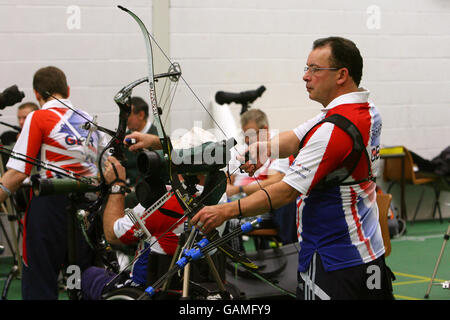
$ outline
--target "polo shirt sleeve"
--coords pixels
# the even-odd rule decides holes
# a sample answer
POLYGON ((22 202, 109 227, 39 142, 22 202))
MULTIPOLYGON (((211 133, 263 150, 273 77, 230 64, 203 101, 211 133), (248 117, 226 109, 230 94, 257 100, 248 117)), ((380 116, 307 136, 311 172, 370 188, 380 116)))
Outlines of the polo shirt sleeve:
MULTIPOLYGON (((39 153, 45 132, 41 125, 41 124, 45 122, 44 110, 39 110, 31 113, 26 119, 24 125, 17 141, 13 149, 14 152, 27 156, 29 161, 33 160, 29 158, 37 158, 39 153)), ((30 175, 33 165, 17 159, 14 159, 10 157, 10 158, 6 165, 7 169, 13 169, 26 174, 30 175)))
MULTIPOLYGON (((139 240, 135 234, 136 228, 134 224, 126 214, 124 216, 116 220, 113 227, 114 233, 117 238, 124 244, 129 244, 137 242, 139 240)), ((138 213, 139 218, 145 210, 145 209, 142 205, 138 204, 137 206, 133 208, 134 212, 138 213)))
POLYGON ((269 171, 276 171, 281 173, 285 175, 289 168, 289 158, 280 158, 282 159, 277 159, 272 162, 269 167, 269 171))
POLYGON ((293 130, 299 140, 301 141, 303 138, 308 132, 312 127, 324 118, 324 114, 322 113, 319 114, 313 118, 305 122, 293 130))

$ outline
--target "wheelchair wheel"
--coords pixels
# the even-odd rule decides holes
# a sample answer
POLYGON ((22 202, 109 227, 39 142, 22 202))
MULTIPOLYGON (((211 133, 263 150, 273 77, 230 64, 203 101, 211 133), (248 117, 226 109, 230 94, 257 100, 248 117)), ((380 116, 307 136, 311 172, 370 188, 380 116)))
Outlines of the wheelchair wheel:
MULTIPOLYGON (((114 290, 105 294, 103 298, 105 300, 137 300, 144 292, 144 290, 138 288, 124 287, 126 288, 122 288, 114 290)), ((146 299, 144 296, 144 300, 146 299)))

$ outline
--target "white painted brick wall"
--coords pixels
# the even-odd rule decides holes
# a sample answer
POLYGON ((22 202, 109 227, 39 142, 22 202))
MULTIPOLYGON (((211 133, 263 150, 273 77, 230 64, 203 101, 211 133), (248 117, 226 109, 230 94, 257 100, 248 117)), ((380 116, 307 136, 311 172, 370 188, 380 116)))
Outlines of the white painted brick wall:
MULTIPOLYGON (((16 83, 26 94, 24 101, 35 101, 32 89, 32 76, 38 68, 49 65, 54 65, 65 71, 71 90, 71 99, 73 104, 99 116, 99 123, 110 128, 116 128, 118 109, 113 100, 114 94, 126 84, 146 75, 146 55, 141 33, 136 23, 125 13, 117 8, 115 3, 106 0, 96 1, 45 0, 41 1, 27 0, 1 0, 0 5, 0 40, 2 44, 0 54, 0 89, 16 83), (72 14, 67 8, 74 5, 80 8, 80 29, 69 29, 67 23, 72 14)), ((146 24, 151 25, 151 0, 128 0, 121 3, 138 14, 146 24)), ((1 111, 3 122, 16 123, 16 107, 10 107, 1 111)), ((138 88, 135 94, 145 94, 142 88, 138 88)), ((9 129, 2 126, 1 131, 9 129)))
MULTIPOLYGON (((172 59, 181 63, 183 75, 204 105, 208 107, 217 90, 238 91, 254 89, 264 84, 268 90, 253 104, 268 113, 272 129, 289 130, 318 113, 321 105, 308 99, 302 79, 302 70, 313 41, 321 36, 338 35, 353 39, 359 47, 365 60, 362 85, 370 89, 372 100, 378 105, 384 121, 382 141, 385 145, 403 144, 430 160, 449 144, 450 130, 450 78, 450 0, 328 0, 314 1, 292 0, 171 0, 170 5, 170 54, 172 59), (380 29, 369 29, 367 23, 370 18, 367 9, 374 5, 380 9, 380 29)), ((117 108, 112 100, 114 95, 124 84, 146 75, 146 56, 141 34, 134 21, 111 1, 65 0, 0 0, 0 89, 16 83, 26 92, 26 100, 32 100, 31 79, 37 68, 51 64, 61 67, 66 73, 71 86, 73 103, 99 116, 99 123, 113 129, 117 124, 117 108), (81 29, 69 30, 66 25, 69 15, 66 11, 71 4, 81 8, 81 29)), ((205 128, 213 125, 210 118, 184 84, 180 82, 168 123, 172 130, 180 127, 189 128, 196 121, 202 121, 205 128)), ((118 3, 135 11, 151 30, 152 0, 125 0, 118 3)), ((2 121, 14 123, 16 108, 2 110, 2 121)), ((135 89, 135 94, 147 97, 144 86, 135 89)))

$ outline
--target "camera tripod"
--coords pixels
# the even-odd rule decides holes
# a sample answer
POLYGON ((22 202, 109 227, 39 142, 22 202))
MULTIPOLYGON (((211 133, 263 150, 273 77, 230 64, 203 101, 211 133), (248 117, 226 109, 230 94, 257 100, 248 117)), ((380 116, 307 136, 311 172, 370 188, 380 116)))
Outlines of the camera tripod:
MULTIPOLYGON (((7 216, 10 224, 12 242, 10 238, 2 221, 0 219, 0 226, 1 230, 5 237, 9 248, 13 258, 13 265, 7 277, 2 290, 1 300, 6 300, 9 288, 13 279, 20 279, 21 273, 22 273, 21 256, 19 248, 19 239, 21 231, 18 213, 14 208, 11 198, 9 196, 1 206, 3 214, 7 216), (16 231, 15 220, 18 223, 17 232, 16 231)), ((5 171, 3 160, 3 156, 0 154, 0 172, 2 177, 4 175, 5 171)))
POLYGON ((434 270, 424 298, 428 299, 431 288, 433 284, 442 284, 443 288, 445 288, 450 289, 450 287, 445 287, 448 285, 448 281, 447 281, 443 283, 433 283, 439 266, 442 257, 445 249, 446 244, 450 237, 450 222, 449 220, 449 225, 446 233, 444 236, 444 238, 440 253, 436 262, 434 270))
POLYGON ((0 219, 0 226, 5 237, 9 248, 13 258, 13 266, 8 274, 3 287, 1 298, 1 300, 6 300, 9 288, 13 279, 19 279, 22 271, 21 260, 20 254, 18 246, 18 239, 17 234, 15 228, 14 220, 17 220, 15 215, 10 213, 11 211, 7 210, 4 204, 1 205, 3 213, 7 216, 10 223, 13 240, 12 242, 8 235, 5 227, 2 221, 0 219))

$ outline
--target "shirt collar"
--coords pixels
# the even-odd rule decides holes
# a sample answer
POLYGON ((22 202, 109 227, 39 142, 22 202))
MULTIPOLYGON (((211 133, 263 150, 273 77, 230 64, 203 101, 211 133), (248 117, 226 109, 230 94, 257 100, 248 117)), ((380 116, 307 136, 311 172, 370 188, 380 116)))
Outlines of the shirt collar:
POLYGON ((324 113, 339 105, 346 104, 363 103, 367 103, 370 92, 366 89, 362 87, 361 86, 358 90, 358 91, 348 93, 337 97, 328 104, 325 108, 321 109, 324 113))
POLYGON ((151 126, 151 122, 147 120, 146 125, 144 127, 140 132, 143 133, 147 133, 149 130, 151 126))
POLYGON ((66 105, 70 106, 68 107, 73 107, 69 99, 59 99, 59 101, 55 99, 52 99, 44 104, 41 109, 58 108, 67 108, 66 105))

